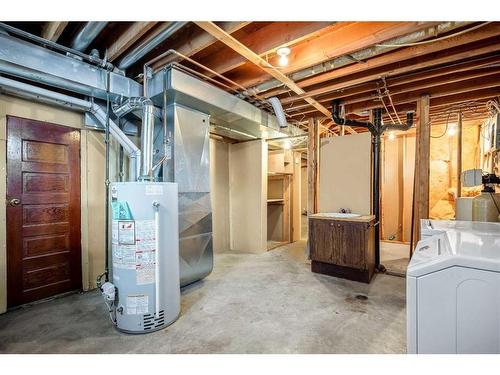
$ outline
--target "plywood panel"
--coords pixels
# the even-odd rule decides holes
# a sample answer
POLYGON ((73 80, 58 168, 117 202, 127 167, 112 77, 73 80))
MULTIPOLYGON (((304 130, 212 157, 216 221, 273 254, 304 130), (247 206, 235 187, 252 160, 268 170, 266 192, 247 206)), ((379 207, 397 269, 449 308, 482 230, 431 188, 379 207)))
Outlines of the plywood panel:
POLYGON ((267 143, 259 140, 229 145, 229 169, 230 221, 230 240, 231 250, 250 252, 267 252, 267 147, 267 143))
POLYGON ((364 133, 340 137, 326 138, 321 141, 320 158, 319 212, 337 212, 342 208, 349 208, 354 213, 368 215, 371 211, 371 134, 364 133))
POLYGON ((211 139, 210 142, 210 170, 213 230, 213 246, 215 252, 221 252, 230 250, 229 241, 229 144, 211 139))

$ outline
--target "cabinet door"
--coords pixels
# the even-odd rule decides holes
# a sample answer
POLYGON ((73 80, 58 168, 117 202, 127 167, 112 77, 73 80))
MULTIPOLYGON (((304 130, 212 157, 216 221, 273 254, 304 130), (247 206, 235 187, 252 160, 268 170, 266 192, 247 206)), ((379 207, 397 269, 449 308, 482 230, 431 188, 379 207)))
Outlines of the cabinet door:
POLYGON ((309 223, 310 229, 310 239, 311 259, 319 262, 332 263, 333 261, 333 239, 334 237, 332 232, 334 227, 333 222, 329 220, 315 219, 310 219, 309 223))
POLYGON ((366 231, 366 224, 362 223, 341 223, 340 226, 336 232, 339 237, 334 242, 336 245, 336 251, 339 255, 339 258, 336 264, 344 266, 363 270, 367 268, 366 258, 368 249, 366 231))

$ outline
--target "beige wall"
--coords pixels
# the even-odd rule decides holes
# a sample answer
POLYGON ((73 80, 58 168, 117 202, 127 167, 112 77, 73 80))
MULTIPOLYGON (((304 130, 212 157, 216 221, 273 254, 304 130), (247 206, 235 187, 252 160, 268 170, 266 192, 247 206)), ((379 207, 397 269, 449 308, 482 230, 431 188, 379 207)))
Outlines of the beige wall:
POLYGON ((267 252, 267 162, 267 143, 259 140, 241 143, 231 144, 229 150, 229 181, 230 203, 230 234, 231 250, 250 252, 267 252))
POLYGON ((210 142, 210 168, 211 190, 212 217, 213 219, 213 244, 214 252, 223 252, 230 249, 229 240, 229 144, 211 139, 210 142))
POLYGON ((371 134, 368 132, 349 136, 326 138, 321 141, 320 154, 319 212, 338 212, 340 208, 351 209, 352 213, 368 215, 371 211, 371 134))
MULTIPOLYGON (((81 129, 81 204, 82 226, 82 283, 85 290, 95 287, 96 276, 104 271, 104 176, 105 170, 103 133, 81 129)), ((83 113, 70 111, 63 109, 7 96, 0 96, 0 200, 5 201, 6 189, 6 116, 10 115, 58 124, 75 128, 82 128, 84 123, 83 113)), ((0 313, 5 312, 7 299, 6 291, 6 208, 3 203, 0 207, 0 313)), ((115 176, 116 164, 115 152, 111 152, 111 176, 115 176)), ((117 144, 112 141, 113 149, 117 149, 117 144)))

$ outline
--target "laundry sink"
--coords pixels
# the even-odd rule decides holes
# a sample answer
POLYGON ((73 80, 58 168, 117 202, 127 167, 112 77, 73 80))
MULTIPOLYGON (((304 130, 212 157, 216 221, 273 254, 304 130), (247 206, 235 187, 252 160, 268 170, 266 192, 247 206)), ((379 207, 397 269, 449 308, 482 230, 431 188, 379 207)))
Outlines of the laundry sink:
POLYGON ((333 218, 351 218, 358 217, 362 216, 360 214, 348 213, 321 213, 322 216, 332 217, 333 218))

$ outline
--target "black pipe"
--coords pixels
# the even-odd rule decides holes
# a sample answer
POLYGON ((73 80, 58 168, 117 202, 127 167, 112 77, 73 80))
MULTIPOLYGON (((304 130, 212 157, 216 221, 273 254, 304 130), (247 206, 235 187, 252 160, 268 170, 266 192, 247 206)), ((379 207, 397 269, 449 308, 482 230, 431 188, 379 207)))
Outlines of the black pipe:
MULTIPOLYGON (((380 182, 380 153, 381 133, 377 131, 375 135, 372 135, 373 147, 373 213, 375 216, 375 223, 376 227, 374 232, 375 242, 375 267, 380 271, 384 271, 385 269, 380 263, 380 182)), ((382 111, 379 107, 378 109, 373 109, 373 114, 374 128, 377 130, 381 129, 382 115, 382 111)))
POLYGON ((380 264, 380 152, 381 136, 386 129, 397 130, 407 130, 413 126, 413 113, 408 111, 406 124, 392 125, 382 125, 382 108, 373 109, 373 123, 346 119, 340 117, 340 100, 337 99, 332 101, 332 118, 335 123, 339 125, 344 125, 361 127, 366 128, 372 133, 373 155, 373 185, 372 189, 373 207, 373 214, 375 217, 375 266, 378 271, 385 272, 385 267, 380 264))
POLYGON ((355 120, 351 120, 343 118, 340 117, 340 105, 341 101, 338 99, 332 101, 332 118, 335 123, 339 125, 354 126, 367 128, 373 135, 375 133, 375 129, 372 123, 368 122, 363 122, 355 120))

